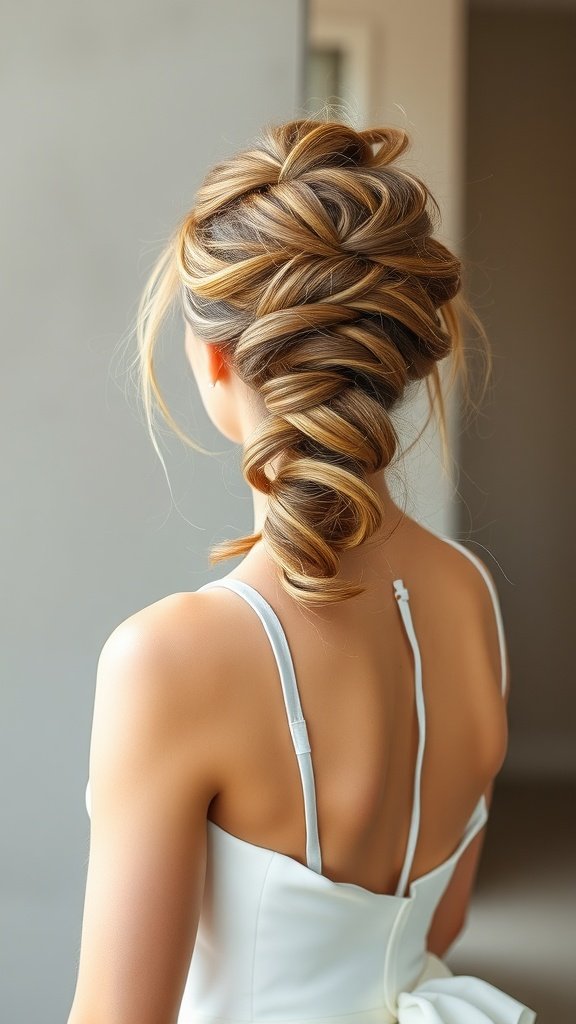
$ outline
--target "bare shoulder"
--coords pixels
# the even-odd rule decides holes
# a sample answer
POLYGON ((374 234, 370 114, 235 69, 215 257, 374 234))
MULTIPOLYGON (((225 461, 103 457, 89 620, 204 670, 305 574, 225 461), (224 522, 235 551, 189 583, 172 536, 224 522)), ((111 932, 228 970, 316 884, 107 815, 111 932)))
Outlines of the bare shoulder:
POLYGON ((172 594, 133 613, 117 625, 104 642, 98 658, 90 748, 90 783, 97 802, 103 792, 110 807, 122 791, 126 795, 135 777, 161 784, 164 791, 174 796, 193 779, 204 795, 213 790, 217 771, 218 702, 214 684, 219 678, 219 646, 207 626, 207 603, 197 594, 172 594))
POLYGON ((502 696, 509 697, 510 668, 498 586, 486 560, 466 544, 422 527, 422 543, 427 551, 427 563, 437 582, 436 589, 449 608, 455 635, 473 654, 471 659, 479 684, 476 692, 499 724, 503 750, 507 741, 506 718, 502 696), (488 688, 482 681, 490 680, 488 688))
POLYGON ((483 610, 486 620, 492 622, 495 618, 498 629, 501 622, 501 609, 498 590, 493 573, 484 558, 467 544, 444 535, 438 534, 424 527, 420 526, 424 539, 440 565, 444 568, 450 582, 456 584, 459 597, 469 596, 476 601, 479 610, 483 610))
POLYGON ((496 590, 493 574, 489 568, 486 560, 474 549, 469 544, 431 530, 421 524, 417 524, 423 538, 437 557, 444 560, 447 565, 452 565, 460 574, 463 583, 469 583, 471 587, 477 588, 480 593, 486 590, 496 590))
POLYGON ((135 612, 116 626, 103 645, 100 658, 128 663, 141 670, 146 678, 171 678, 175 684, 184 679, 198 691, 209 672, 215 668, 225 650, 218 635, 217 609, 203 592, 178 592, 166 596, 135 612))
POLYGON ((131 707, 140 719, 148 714, 158 734, 186 729, 192 719, 213 727, 213 716, 221 705, 217 687, 228 673, 230 656, 227 647, 222 641, 217 605, 203 592, 184 592, 169 595, 131 614, 114 629, 100 650, 96 678, 96 699, 101 707, 106 705, 111 716, 118 713, 120 706, 131 707))

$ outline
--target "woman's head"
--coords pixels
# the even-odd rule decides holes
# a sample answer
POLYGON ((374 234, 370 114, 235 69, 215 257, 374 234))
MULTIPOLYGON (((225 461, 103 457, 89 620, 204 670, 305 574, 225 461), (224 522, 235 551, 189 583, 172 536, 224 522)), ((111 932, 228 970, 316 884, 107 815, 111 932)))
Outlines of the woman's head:
POLYGON ((224 435, 243 446, 242 469, 249 484, 267 496, 263 533, 222 543, 211 551, 212 562, 247 552, 260 538, 280 570, 281 583, 295 598, 311 604, 343 599, 362 593, 362 588, 338 579, 339 555, 369 539, 382 525, 382 506, 368 479, 391 465, 400 445, 392 414, 412 381, 425 380, 432 414, 438 410, 443 443, 446 437, 444 405, 438 363, 451 356, 451 384, 465 367, 459 308, 483 329, 461 294, 461 261, 433 236, 440 210, 423 181, 395 163, 410 142, 404 129, 389 127, 357 130, 339 122, 304 119, 266 126, 253 146, 213 166, 198 189, 192 210, 185 216, 153 269, 139 307, 138 330, 141 382, 150 427, 153 398, 174 430, 194 447, 177 426, 160 395, 153 367, 153 350, 163 316, 176 297, 185 317, 185 347, 207 412, 224 435))

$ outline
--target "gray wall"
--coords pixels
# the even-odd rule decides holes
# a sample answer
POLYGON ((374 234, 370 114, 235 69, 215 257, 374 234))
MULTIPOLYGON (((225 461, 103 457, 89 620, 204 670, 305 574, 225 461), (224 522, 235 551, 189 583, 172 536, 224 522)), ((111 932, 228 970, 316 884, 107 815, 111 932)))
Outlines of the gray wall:
POLYGON ((1 66, 2 340, 1 350, 2 528, 2 800, 3 838, 1 874, 3 920, 1 1018, 13 1022, 63 1024, 70 1006, 75 979, 88 848, 88 821, 84 804, 96 662, 102 644, 113 627, 132 612, 170 592, 195 589, 212 575, 207 559, 208 544, 252 525, 251 501, 237 468, 237 453, 213 432, 198 401, 184 357, 179 323, 168 335, 161 379, 181 424, 206 446, 226 453, 214 459, 189 452, 172 439, 167 462, 177 508, 173 509, 166 479, 146 433, 117 348, 132 318, 145 273, 161 243, 190 202, 206 166, 244 143, 265 120, 294 116, 300 100, 306 7, 298 0, 273 5, 265 0, 216 0, 210 3, 146 0, 79 5, 67 0, 49 6, 35 1, 4 10, 1 66), (214 504, 224 475, 228 490, 226 506, 214 504))
POLYGON ((576 151, 573 128, 576 114, 576 6, 563 10, 553 3, 544 8, 501 5, 473 5, 469 16, 469 65, 466 245, 476 306, 489 331, 495 355, 494 383, 482 416, 463 437, 461 488, 463 502, 459 526, 488 560, 497 582, 508 636, 511 663, 510 748, 504 771, 509 775, 576 775, 575 699, 572 638, 574 631, 576 556, 573 534, 576 511, 574 472, 574 392, 576 377, 574 330, 574 266, 576 151))

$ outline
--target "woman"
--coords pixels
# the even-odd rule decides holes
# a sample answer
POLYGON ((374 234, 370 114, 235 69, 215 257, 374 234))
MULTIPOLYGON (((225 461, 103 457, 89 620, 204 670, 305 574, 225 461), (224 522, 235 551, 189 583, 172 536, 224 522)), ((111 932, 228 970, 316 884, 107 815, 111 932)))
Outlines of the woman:
POLYGON ((205 409, 221 434, 242 447, 242 466, 254 503, 254 533, 212 549, 212 561, 243 555, 236 568, 196 592, 168 595, 119 624, 103 646, 98 665, 87 796, 91 837, 78 978, 69 1024, 195 1024, 199 1021, 371 1024, 533 1024, 535 1012, 481 978, 453 976, 442 958, 465 922, 493 785, 506 753, 508 674, 502 619, 493 579, 482 561, 461 545, 422 527, 393 500, 387 482, 399 444, 395 419, 412 383, 423 380, 445 431, 439 362, 450 357, 454 378, 464 369, 461 312, 474 316, 461 294, 460 261, 433 236, 432 197, 423 182, 396 163, 409 139, 398 127, 358 131, 341 123, 304 119, 265 128, 254 146, 211 168, 193 205, 158 261, 142 297, 137 327, 143 399, 151 434, 154 402, 181 437, 156 383, 153 355, 160 325, 175 298, 182 300, 186 350, 205 409))

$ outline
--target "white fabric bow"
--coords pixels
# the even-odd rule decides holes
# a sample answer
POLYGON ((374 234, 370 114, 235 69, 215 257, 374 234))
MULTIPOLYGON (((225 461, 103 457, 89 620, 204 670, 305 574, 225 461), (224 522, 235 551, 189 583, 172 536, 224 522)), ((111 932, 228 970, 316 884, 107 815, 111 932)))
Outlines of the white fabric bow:
POLYGON ((453 975, 448 977, 429 978, 410 991, 403 991, 398 994, 396 1017, 398 1024, 534 1024, 537 1015, 534 1011, 508 994, 480 978, 464 975, 453 975))

